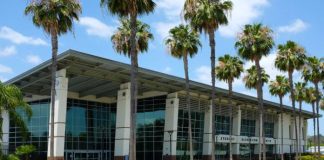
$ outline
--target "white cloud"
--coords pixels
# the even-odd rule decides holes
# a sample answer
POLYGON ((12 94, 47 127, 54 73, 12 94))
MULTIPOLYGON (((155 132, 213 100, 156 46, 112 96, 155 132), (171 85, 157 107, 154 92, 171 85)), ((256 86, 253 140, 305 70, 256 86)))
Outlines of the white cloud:
POLYGON ((201 66, 196 69, 195 70, 195 76, 194 80, 199 82, 211 85, 211 72, 210 67, 204 65, 202 66, 201 66))
POLYGON ((6 26, 4 26, 0 28, 0 38, 8 40, 12 42, 12 43, 19 44, 39 45, 49 45, 45 41, 39 38, 29 37, 22 34, 6 26))
POLYGON ((35 55, 28 55, 26 58, 27 62, 32 64, 36 65, 42 62, 41 58, 39 56, 35 55))
POLYGON ((153 24, 153 26, 160 37, 161 38, 164 40, 169 34, 169 30, 174 27, 178 25, 180 23, 178 22, 160 22, 153 24))
POLYGON ((229 19, 229 24, 226 26, 221 26, 219 29, 221 35, 225 37, 235 37, 244 25, 252 22, 263 14, 262 9, 268 5, 269 4, 268 0, 232 0, 233 4, 233 9, 229 19))
POLYGON ((158 9, 159 9, 164 13, 167 18, 168 19, 173 21, 176 20, 178 21, 180 19, 181 13, 185 0, 158 0, 156 1, 157 5, 158 9))
POLYGON ((164 68, 162 72, 168 74, 172 71, 172 68, 168 66, 165 68, 164 68))
MULTIPOLYGON (((195 78, 194 80, 199 82, 211 85, 211 71, 209 66, 203 66, 205 65, 198 67, 195 71, 195 78)), ((222 81, 220 81, 216 79, 216 86, 222 88, 226 89, 228 88, 228 84, 226 82, 222 81)), ((242 75, 240 79, 236 79, 233 83, 233 87, 239 87, 243 85, 242 80, 241 81, 242 75)))
POLYGON ((95 18, 91 17, 81 17, 78 23, 86 28, 86 31, 88 35, 96 36, 102 38, 110 38, 110 37, 113 33, 114 32, 114 28, 108 25, 107 25, 99 20, 95 18))
MULTIPOLYGON (((275 54, 277 53, 272 53, 267 56, 268 57, 263 57, 260 62, 261 66, 265 69, 266 73, 269 74, 270 78, 270 80, 274 80, 277 75, 287 75, 286 73, 282 72, 276 68, 274 63, 277 55, 275 54)), ((256 65, 254 64, 256 63, 249 61, 244 65, 244 69, 248 69, 249 68, 253 65, 256 65)))
POLYGON ((279 27, 278 30, 279 32, 290 33, 298 33, 303 31, 307 29, 308 28, 308 24, 302 20, 300 19, 296 19, 295 21, 288 25, 279 27))
POLYGON ((7 81, 9 79, 1 76, 0 77, 0 81, 3 82, 7 81))
POLYGON ((13 72, 12 68, 9 67, 4 65, 0 64, 0 73, 12 73, 13 72))
POLYGON ((16 47, 14 46, 6 46, 8 47, 2 48, 0 50, 0 56, 5 57, 13 55, 17 53, 16 47))

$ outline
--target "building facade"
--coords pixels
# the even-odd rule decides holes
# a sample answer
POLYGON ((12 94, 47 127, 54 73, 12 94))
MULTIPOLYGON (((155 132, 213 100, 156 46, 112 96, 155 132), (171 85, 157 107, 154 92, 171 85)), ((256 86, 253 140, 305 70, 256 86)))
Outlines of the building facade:
MULTIPOLYGON (((54 126, 54 155, 56 160, 127 160, 129 154, 130 122, 130 87, 129 78, 130 66, 125 64, 105 59, 76 51, 70 50, 59 55, 58 60, 59 69, 56 74, 56 90, 54 126)), ((136 118, 136 153, 139 160, 156 160, 169 159, 185 160, 189 157, 188 128, 188 110, 185 104, 184 79, 165 74, 141 68, 139 72, 138 84, 139 84, 137 113, 136 118)), ((252 159, 259 154, 259 115, 256 98, 234 92, 233 101, 233 116, 230 121, 229 98, 226 90, 217 88, 215 114, 211 114, 210 95, 211 86, 191 81, 190 86, 190 100, 194 158, 201 160, 210 160, 212 145, 216 144, 216 159, 228 159, 230 142, 232 147, 232 152, 235 159, 252 159), (215 142, 211 141, 212 125, 215 125, 216 133, 215 142), (215 121, 212 123, 212 115, 215 115, 215 121), (232 135, 228 135, 232 129, 232 135)), ((21 111, 16 111, 21 114, 29 130, 29 136, 26 140, 22 138, 19 128, 11 123, 8 115, 3 113, 4 122, 3 129, 3 150, 13 152, 15 148, 23 144, 33 144, 37 149, 33 159, 46 159, 49 147, 50 99, 50 60, 8 81, 9 84, 14 84, 21 88, 25 95, 25 99, 32 107, 33 115, 30 119, 21 111)), ((292 109, 288 106, 284 106, 283 122, 283 131, 284 147, 280 149, 281 129, 279 105, 269 101, 265 101, 264 123, 263 123, 267 155, 270 159, 282 151, 287 154, 293 154, 296 150, 294 128, 294 120, 292 116, 292 109)), ((307 119, 311 118, 312 114, 306 111, 302 111, 300 132, 299 137, 301 144, 298 149, 305 152, 307 129, 307 119)))

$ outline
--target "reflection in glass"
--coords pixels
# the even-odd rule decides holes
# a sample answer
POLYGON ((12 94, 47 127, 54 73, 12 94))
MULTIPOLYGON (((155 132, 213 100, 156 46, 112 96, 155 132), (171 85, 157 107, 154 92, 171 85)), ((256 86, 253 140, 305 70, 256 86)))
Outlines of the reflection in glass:
POLYGON ((164 125, 165 119, 165 108, 166 96, 160 96, 158 97, 154 97, 142 99, 138 99, 138 104, 136 117, 137 135, 136 140, 137 144, 136 148, 137 152, 137 159, 142 160, 162 160, 163 148, 164 125))

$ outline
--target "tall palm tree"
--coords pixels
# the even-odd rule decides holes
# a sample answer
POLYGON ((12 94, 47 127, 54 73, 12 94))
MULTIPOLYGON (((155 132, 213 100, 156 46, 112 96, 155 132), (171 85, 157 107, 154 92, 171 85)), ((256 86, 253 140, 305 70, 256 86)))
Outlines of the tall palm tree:
MULTIPOLYGON (((125 18, 120 18, 120 25, 112 36, 111 39, 113 46, 117 53, 122 54, 128 57, 132 57, 130 41, 131 35, 131 24, 129 19, 124 17, 125 18)), ((135 58, 133 62, 137 73, 138 63, 138 58, 137 58, 139 53, 143 53, 147 51, 149 46, 149 41, 154 39, 153 35, 150 31, 150 27, 149 25, 138 20, 137 19, 136 28, 136 49, 135 54, 136 54, 135 58)), ((133 128, 131 128, 132 134, 135 134, 135 135, 131 135, 130 146, 130 157, 136 158, 136 149, 135 149, 131 147, 136 147, 136 127, 136 122, 132 122, 135 121, 137 117, 133 114, 136 114, 136 108, 132 108, 135 106, 131 106, 131 116, 132 124, 133 128)), ((136 95, 137 93, 137 86, 136 88, 136 95)), ((136 103, 137 105, 137 101, 135 101, 136 103)))
MULTIPOLYGON (((321 83, 324 79, 324 70, 321 65, 322 65, 319 59, 315 57, 308 57, 306 60, 306 64, 303 69, 302 73, 303 77, 306 82, 309 81, 313 83, 315 87, 316 99, 316 103, 315 101, 316 107, 316 111, 318 115, 319 113, 319 108, 320 96, 319 83, 321 83)), ((317 115, 317 134, 318 136, 319 134, 319 118, 317 115)), ((318 137, 318 143, 317 145, 319 153, 320 155, 320 141, 319 135, 318 137)))
MULTIPOLYGON (((257 89, 259 84, 258 85, 259 81, 257 70, 257 67, 254 65, 247 69, 246 68, 246 73, 243 78, 243 82, 244 82, 246 88, 251 89, 257 89)), ((270 76, 265 72, 264 68, 261 68, 261 78, 262 86, 267 83, 268 83, 270 76)))
MULTIPOLYGON (((233 7, 233 3, 228 0, 221 1, 201 0, 186 0, 184 6, 183 13, 184 11, 184 19, 189 22, 192 27, 196 30, 198 30, 201 32, 205 32, 209 37, 210 52, 211 66, 211 76, 212 86, 211 101, 212 123, 216 122, 215 121, 214 113, 215 111, 215 94, 216 90, 215 85, 215 48, 216 44, 215 39, 215 31, 222 25, 228 25, 228 16, 231 11, 233 7)), ((211 154, 212 160, 215 160, 215 125, 212 125, 212 142, 213 142, 211 154)))
POLYGON ((243 66, 243 62, 237 57, 233 57, 227 54, 223 55, 225 56, 219 57, 219 65, 215 67, 216 75, 217 79, 224 81, 227 83, 228 83, 228 89, 229 87, 228 93, 230 101, 229 100, 230 114, 230 131, 229 133, 230 137, 229 150, 230 156, 230 160, 232 160, 233 159, 232 154, 232 136, 231 138, 232 132, 232 118, 233 114, 232 97, 233 92, 232 91, 232 86, 235 79, 239 78, 242 72, 244 71, 243 66))
MULTIPOLYGON (((3 112, 7 112, 9 114, 10 118, 15 125, 19 126, 22 132, 24 138, 26 138, 28 129, 24 121, 21 116, 17 113, 17 109, 20 109, 24 111, 29 119, 32 115, 32 111, 30 107, 23 99, 23 95, 20 89, 14 85, 11 85, 5 84, 0 81, 0 129, 0 138, 2 138, 3 132, 2 130, 3 120, 1 116, 3 112)), ((0 144, 0 149, 1 147, 1 142, 0 144)))
POLYGON ((188 62, 188 56, 193 57, 198 51, 198 47, 201 46, 198 33, 194 31, 187 25, 182 25, 182 24, 178 26, 173 28, 169 31, 169 36, 166 40, 165 44, 166 44, 172 56, 176 58, 183 59, 185 76, 186 86, 185 84, 186 96, 186 107, 188 111, 188 124, 189 142, 190 160, 193 160, 193 150, 191 122, 191 116, 190 101, 189 88, 190 90, 189 83, 188 62))
POLYGON ((74 20, 78 20, 78 17, 81 12, 81 6, 78 0, 55 0, 39 1, 33 0, 25 9, 25 15, 31 15, 34 25, 43 29, 46 34, 50 35, 51 39, 52 47, 52 61, 51 72, 52 76, 51 83, 51 122, 50 145, 50 158, 54 158, 54 122, 55 92, 57 64, 58 40, 58 36, 67 33, 68 31, 72 31, 73 25, 74 20))
MULTIPOLYGON (((308 87, 310 88, 306 88, 306 92, 305 101, 306 102, 312 105, 313 119, 313 141, 315 145, 316 137, 316 120, 315 116, 316 118, 315 103, 317 98, 316 97, 316 92, 314 88, 312 87, 308 87)), ((315 149, 315 154, 316 152, 316 148, 314 145, 315 149)))
MULTIPOLYGON (((131 30, 130 25, 130 21, 129 19, 124 17, 125 18, 120 18, 120 25, 117 29, 115 33, 112 35, 111 40, 113 44, 113 46, 117 53, 122 54, 128 57, 131 57, 130 48, 131 50, 130 41, 130 36, 131 30)), ((149 47, 149 41, 154 39, 153 35, 150 31, 150 27, 149 25, 138 20, 137 19, 136 30, 136 54, 147 52, 147 51, 149 47)), ((138 61, 136 58, 135 63, 136 67, 138 67, 138 61)))
POLYGON ((130 37, 130 46, 131 68, 131 84, 130 99, 131 109, 130 140, 130 160, 136 160, 136 123, 137 101, 137 73, 138 71, 137 62, 136 45, 136 37, 137 29, 136 25, 137 21, 137 16, 139 15, 148 14, 154 11, 155 3, 151 0, 131 0, 127 1, 113 0, 100 0, 100 4, 102 8, 107 8, 110 13, 114 15, 117 15, 121 17, 129 17, 130 21, 130 30, 131 28, 130 37))
MULTIPOLYGON (((306 88, 304 87, 306 87, 306 83, 301 82, 297 82, 296 84, 295 82, 295 98, 296 100, 299 104, 299 110, 298 114, 299 112, 298 119, 298 133, 299 137, 298 138, 300 143, 301 141, 301 116, 302 108, 302 104, 305 99, 306 88)), ((301 144, 298 145, 300 146, 296 146, 299 148, 301 147, 301 144)), ((299 155, 300 157, 300 152, 299 155)))
MULTIPOLYGON (((260 146, 259 151, 263 151, 263 159, 266 159, 265 144, 261 145, 261 138, 263 138, 263 142, 265 141, 264 137, 263 122, 263 115, 264 109, 263 105, 262 72, 261 68, 260 61, 263 56, 267 56, 270 52, 274 45, 274 41, 272 35, 273 31, 269 28, 265 26, 260 23, 256 24, 246 25, 241 33, 239 34, 237 42, 236 41, 235 46, 238 50, 239 56, 246 60, 251 60, 249 61, 255 62, 257 73, 258 80, 257 94, 259 107, 260 127, 260 131, 259 135, 260 141, 259 140, 260 146)), ((261 159, 261 154, 259 154, 259 159, 261 159)))
MULTIPOLYGON (((254 64, 253 66, 245 71, 247 72, 246 74, 243 78, 244 84, 245 82, 245 87, 249 89, 254 89, 258 90, 259 86, 259 81, 257 68, 254 64)), ((263 139, 264 135, 263 129, 261 129, 263 125, 263 123, 260 117, 259 130, 259 148, 260 146, 259 153, 259 159, 263 159, 261 157, 262 152, 265 152, 265 148, 262 145, 264 144, 260 142, 263 139), (261 120, 262 122, 261 124, 261 120)), ((265 71, 262 67, 261 70, 261 82, 263 87, 264 83, 268 83, 270 77, 265 71)), ((259 113, 261 112, 263 118, 263 111, 262 111, 259 106, 259 113)), ((264 154, 263 156, 265 156, 264 154)))
POLYGON ((279 97, 280 107, 280 113, 281 137, 281 145, 280 150, 281 160, 284 160, 283 145, 283 109, 283 103, 282 101, 284 96, 288 93, 290 89, 289 82, 287 78, 283 76, 276 76, 276 78, 275 80, 270 82, 269 89, 270 94, 274 96, 278 96, 279 97))
MULTIPOLYGON (((275 60, 275 67, 282 71, 288 72, 288 77, 290 85, 290 89, 293 112, 295 130, 296 144, 298 146, 299 146, 297 126, 296 115, 295 98, 293 78, 293 74, 295 70, 300 70, 304 64, 305 62, 306 57, 305 52, 306 52, 304 48, 300 46, 295 42, 291 41, 288 41, 284 44, 282 44, 278 45, 278 47, 277 56, 275 60)), ((299 148, 297 147, 296 153, 297 153, 296 159, 298 159, 299 148)))

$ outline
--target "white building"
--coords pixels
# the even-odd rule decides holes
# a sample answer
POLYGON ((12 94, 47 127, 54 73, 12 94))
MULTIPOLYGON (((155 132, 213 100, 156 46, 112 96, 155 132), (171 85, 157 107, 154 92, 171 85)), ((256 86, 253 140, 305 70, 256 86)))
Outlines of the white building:
MULTIPOLYGON (((55 160, 73 160, 77 159, 88 160, 118 160, 127 159, 129 153, 130 97, 130 65, 117 62, 72 50, 69 50, 58 56, 58 64, 56 92, 55 121, 55 160)), ((146 69, 140 67, 138 80, 139 84, 137 118, 137 155, 139 160, 160 160, 164 158, 175 160, 188 156, 188 113, 185 108, 184 79, 146 69)), ((38 66, 9 80, 7 84, 15 84, 23 90, 26 99, 33 109, 33 117, 28 121, 24 114, 20 111, 25 120, 30 132, 30 138, 25 142, 22 139, 18 128, 9 122, 9 116, 5 115, 4 125, 3 146, 11 152, 18 146, 25 143, 32 143, 37 149, 33 159, 45 159, 47 155, 49 130, 50 92, 51 80, 50 69, 51 61, 46 61, 38 66)), ((227 159, 229 152, 229 115, 227 90, 217 88, 216 118, 214 123, 211 122, 211 111, 210 98, 211 86, 192 81, 190 82, 193 137, 195 159, 210 159, 211 145, 216 143, 216 158, 221 159, 227 159), (216 125, 216 142, 211 141, 212 124, 216 125)), ((259 148, 259 120, 256 97, 234 93, 233 98, 232 148, 235 159, 250 159, 257 156, 259 148)), ((265 109, 264 120, 267 154, 270 158, 280 153, 280 141, 281 135, 279 104, 264 100, 265 109)), ((283 151, 287 154, 295 152, 294 122, 291 107, 284 105, 283 122, 283 134, 284 144, 283 151)), ((305 151, 307 130, 307 119, 311 118, 312 114, 302 110, 300 134, 301 143, 300 150, 305 151)))

